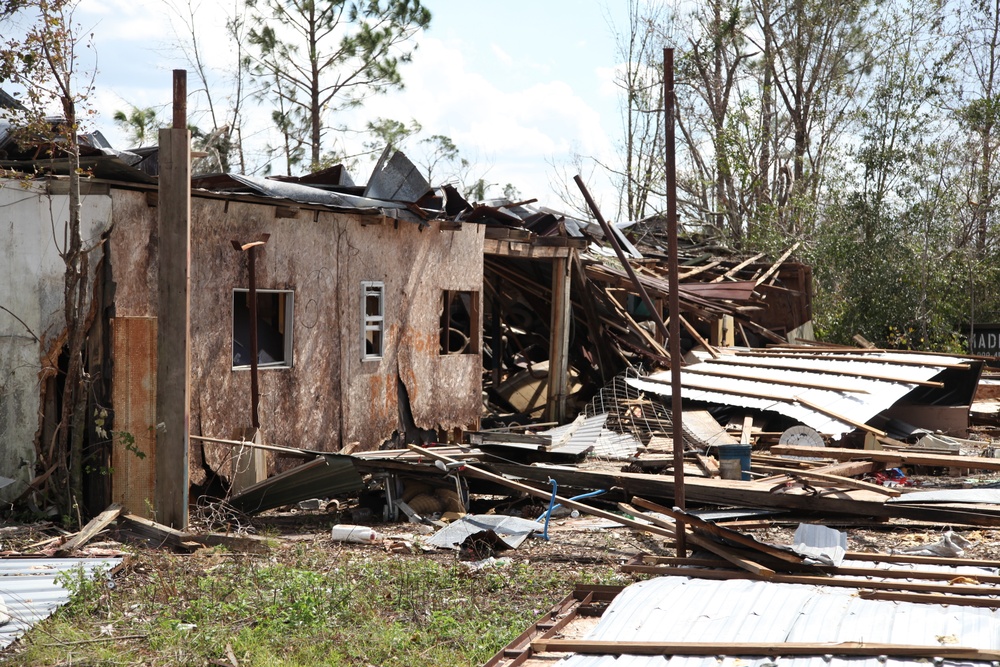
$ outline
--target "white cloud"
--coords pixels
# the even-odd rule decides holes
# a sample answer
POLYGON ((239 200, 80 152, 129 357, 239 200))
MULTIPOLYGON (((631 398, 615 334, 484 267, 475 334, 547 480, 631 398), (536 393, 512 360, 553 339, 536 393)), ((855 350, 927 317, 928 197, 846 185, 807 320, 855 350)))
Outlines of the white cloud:
POLYGON ((491 43, 490 46, 492 52, 500 61, 503 65, 509 66, 513 64, 513 58, 498 45, 495 43, 491 43))
MULTIPOLYGON (((421 123, 424 138, 437 134, 451 137, 463 157, 475 163, 470 174, 502 185, 511 181, 527 196, 537 196, 542 203, 551 203, 555 198, 548 185, 553 176, 553 164, 569 164, 576 152, 608 163, 615 151, 611 137, 618 119, 607 103, 616 96, 613 67, 587 71, 561 59, 560 45, 523 44, 516 38, 480 43, 463 32, 460 37, 445 39, 423 34, 411 62, 403 66, 404 90, 368 99, 361 107, 344 112, 334 121, 357 130, 378 116, 421 123)), ((131 105, 157 108, 165 121, 170 117, 172 69, 188 67, 171 41, 186 30, 164 4, 137 0, 82 0, 80 20, 94 25, 99 62, 98 86, 91 105, 100 113, 99 127, 117 148, 125 148, 128 139, 111 122, 113 112, 131 105)), ((202 32, 202 55, 213 74, 232 69, 234 50, 221 33, 230 3, 204 2, 197 6, 196 24, 202 32)), ((248 117, 244 134, 263 146, 272 132, 268 109, 258 108, 248 117)), ((191 120, 202 125, 199 97, 192 96, 188 107, 191 120)), ((229 92, 221 81, 213 88, 217 103, 229 92)), ((363 136, 337 137, 358 149, 363 136)), ((193 93, 199 85, 192 71, 188 76, 188 90, 193 93)), ((364 181, 368 173, 358 173, 355 180, 364 181)), ((582 40, 568 36, 574 48, 582 40)), ((185 12, 183 0, 172 0, 185 12)))

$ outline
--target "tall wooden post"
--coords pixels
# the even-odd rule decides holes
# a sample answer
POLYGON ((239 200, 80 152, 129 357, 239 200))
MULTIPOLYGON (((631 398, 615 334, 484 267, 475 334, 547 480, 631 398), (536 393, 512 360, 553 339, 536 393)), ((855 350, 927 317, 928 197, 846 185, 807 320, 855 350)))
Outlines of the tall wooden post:
POLYGON ((158 233, 159 243, 157 373, 155 520, 178 529, 186 529, 188 522, 188 467, 190 384, 190 148, 191 137, 186 124, 186 70, 175 70, 173 74, 173 125, 159 132, 159 162, 158 233))
POLYGON ((549 421, 561 422, 565 420, 567 396, 569 385, 569 367, 568 360, 570 319, 571 315, 570 288, 571 265, 567 257, 554 257, 552 261, 552 294, 549 361, 547 405, 547 417, 549 421))

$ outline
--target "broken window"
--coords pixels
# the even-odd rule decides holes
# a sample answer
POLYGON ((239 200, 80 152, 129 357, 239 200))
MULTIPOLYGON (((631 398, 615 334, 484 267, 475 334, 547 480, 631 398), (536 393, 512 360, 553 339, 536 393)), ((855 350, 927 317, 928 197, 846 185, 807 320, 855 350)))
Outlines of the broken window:
MULTIPOLYGON (((292 368, 292 334, 293 291, 287 290, 267 290, 257 289, 256 293, 257 299, 257 362, 259 368, 292 368)), ((245 289, 233 289, 233 369, 246 369, 250 367, 251 359, 251 342, 249 290, 245 289)))
POLYGON ((440 328, 440 351, 441 355, 452 354, 478 354, 480 350, 479 293, 471 291, 460 291, 444 290, 443 295, 443 304, 440 328))
POLYGON ((362 299, 361 303, 362 321, 362 360, 379 359, 383 356, 384 350, 384 286, 383 282, 363 281, 362 286, 362 299))

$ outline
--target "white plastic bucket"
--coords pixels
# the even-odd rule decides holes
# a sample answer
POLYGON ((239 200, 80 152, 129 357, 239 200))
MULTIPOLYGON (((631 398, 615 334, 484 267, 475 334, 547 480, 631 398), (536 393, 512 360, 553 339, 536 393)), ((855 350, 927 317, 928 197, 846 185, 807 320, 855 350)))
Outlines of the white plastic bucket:
POLYGON ((381 537, 375 530, 370 527, 357 525, 337 524, 332 527, 332 539, 338 541, 360 543, 373 543, 381 537))

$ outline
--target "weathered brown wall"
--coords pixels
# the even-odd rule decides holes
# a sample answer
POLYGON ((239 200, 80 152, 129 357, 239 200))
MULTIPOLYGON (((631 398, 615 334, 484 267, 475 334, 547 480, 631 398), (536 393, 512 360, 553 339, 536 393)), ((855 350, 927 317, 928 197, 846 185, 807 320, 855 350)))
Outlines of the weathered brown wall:
MULTIPOLYGON (((476 425, 480 411, 481 363, 480 355, 439 356, 438 335, 442 289, 481 291, 483 228, 475 224, 443 232, 435 222, 421 231, 415 223, 386 221, 369 225, 378 218, 301 210, 296 218, 276 218, 274 205, 194 197, 192 204, 192 269, 191 292, 192 377, 191 433, 229 439, 250 425, 250 372, 232 370, 232 290, 248 286, 246 253, 235 251, 231 241, 249 242, 269 232, 268 244, 257 250, 257 287, 294 290, 293 368, 260 370, 260 420, 264 443, 333 451, 354 440, 364 449, 375 449, 403 428, 397 398, 397 377, 407 386, 415 423, 422 428, 447 428, 476 425), (385 356, 379 361, 361 362, 361 281, 385 282, 385 356)), ((111 242, 117 316, 147 316, 155 314, 155 243, 156 213, 141 193, 114 190, 116 223, 111 242)), ((214 470, 228 477, 231 450, 223 446, 192 444, 191 483, 204 482, 203 459, 214 470)))
POLYGON ((344 442, 359 441, 361 449, 373 449, 401 429, 396 382, 397 374, 406 387, 415 425, 425 429, 468 427, 477 423, 481 404, 482 364, 480 354, 440 356, 438 343, 443 289, 482 291, 483 226, 466 224, 460 230, 441 230, 436 222, 421 231, 414 223, 350 226, 340 243, 342 310, 348 333, 344 339, 344 442), (368 280, 385 282, 386 350, 381 361, 361 361, 361 282, 368 280))

